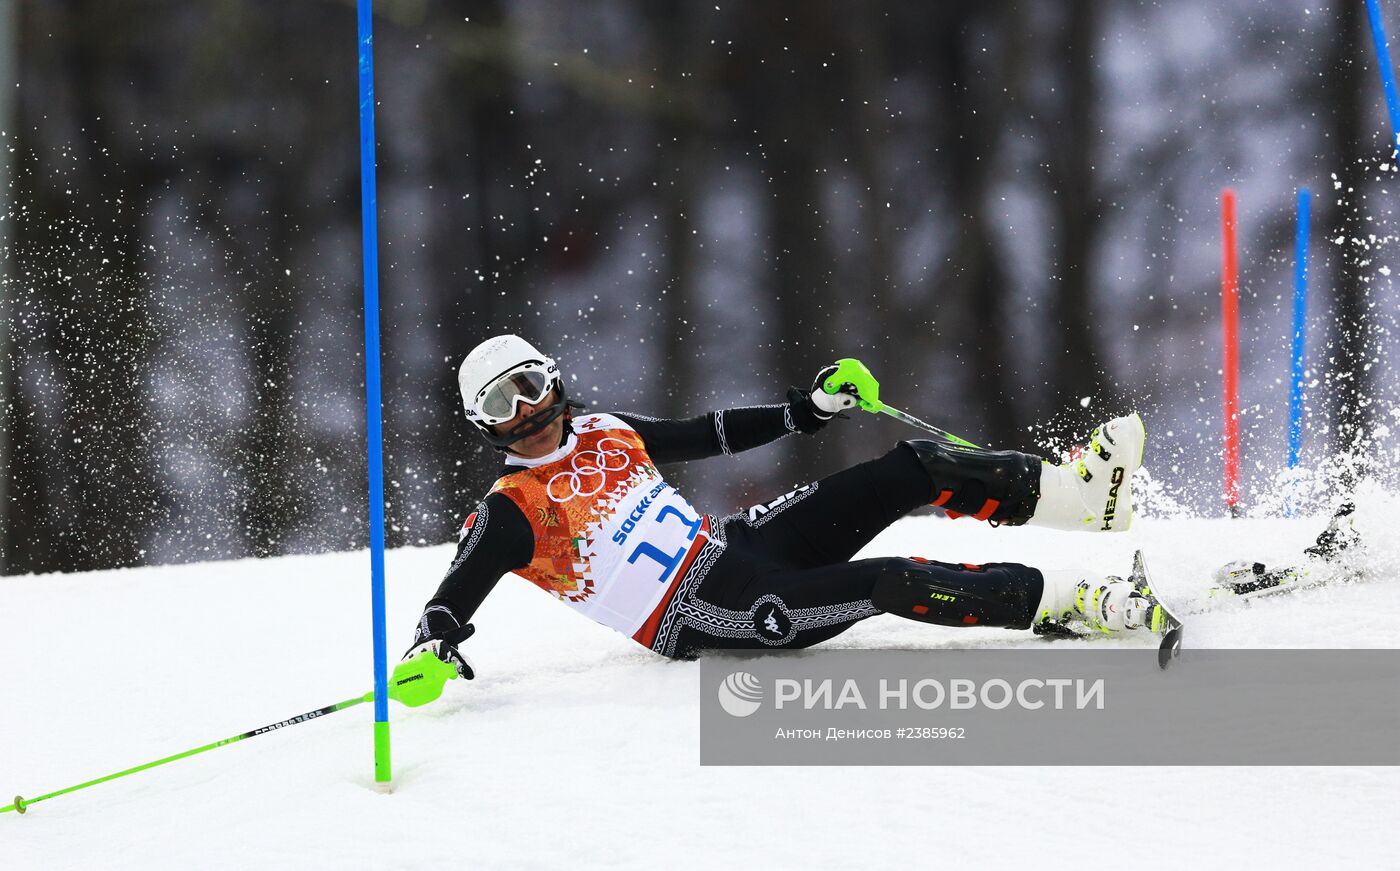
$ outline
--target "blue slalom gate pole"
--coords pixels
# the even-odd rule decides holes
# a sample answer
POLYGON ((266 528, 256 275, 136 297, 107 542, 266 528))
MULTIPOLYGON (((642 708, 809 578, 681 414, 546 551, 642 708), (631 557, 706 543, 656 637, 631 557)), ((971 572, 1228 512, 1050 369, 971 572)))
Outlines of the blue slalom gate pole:
POLYGON ((377 235, 377 209, 372 42, 372 0, 357 0, 358 17, 359 115, 360 128, 366 387, 366 411, 373 635, 375 780, 382 783, 391 780, 388 710, 385 608, 384 514, 377 235))
MULTIPOLYGON (((1300 188, 1297 193, 1297 219, 1296 226, 1292 340, 1291 345, 1291 370, 1288 437, 1288 469, 1294 469, 1298 465, 1301 445, 1303 404, 1302 397, 1304 366, 1305 332, 1310 228, 1310 191, 1306 188, 1300 188)), ((1293 515, 1290 499, 1285 512, 1287 516, 1293 515)))
POLYGON ((1391 145, 1396 146, 1400 141, 1400 100, 1397 96, 1395 81, 1386 34, 1378 0, 1365 0, 1371 32, 1376 52, 1392 134, 1391 145))

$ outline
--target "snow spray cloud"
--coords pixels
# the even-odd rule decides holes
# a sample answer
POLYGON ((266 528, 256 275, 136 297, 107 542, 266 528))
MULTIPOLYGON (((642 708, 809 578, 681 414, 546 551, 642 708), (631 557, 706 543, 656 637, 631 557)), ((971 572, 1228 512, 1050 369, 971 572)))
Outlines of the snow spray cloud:
POLYGON ((855 765, 888 764, 991 765, 1263 765, 1400 764, 1400 746, 1392 739, 1400 725, 1400 701, 1390 689, 1400 677, 1400 650, 1239 651, 1187 650, 1169 671, 1159 670, 1155 648, 1100 650, 843 650, 770 654, 759 657, 712 656, 700 662, 702 765, 855 765))

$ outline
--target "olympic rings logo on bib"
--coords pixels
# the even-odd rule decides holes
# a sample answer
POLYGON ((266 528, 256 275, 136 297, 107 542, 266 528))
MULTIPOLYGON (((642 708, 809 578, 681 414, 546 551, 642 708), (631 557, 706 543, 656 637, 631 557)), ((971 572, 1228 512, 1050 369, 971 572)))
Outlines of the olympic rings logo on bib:
POLYGON ((600 493, 607 484, 607 472, 621 471, 632 463, 627 453, 628 443, 618 439, 609 437, 598 441, 597 449, 579 452, 572 457, 573 470, 560 472, 551 477, 546 486, 547 495, 553 502, 562 503, 577 497, 590 497, 600 493), (609 442, 615 443, 621 448, 607 448, 609 442))

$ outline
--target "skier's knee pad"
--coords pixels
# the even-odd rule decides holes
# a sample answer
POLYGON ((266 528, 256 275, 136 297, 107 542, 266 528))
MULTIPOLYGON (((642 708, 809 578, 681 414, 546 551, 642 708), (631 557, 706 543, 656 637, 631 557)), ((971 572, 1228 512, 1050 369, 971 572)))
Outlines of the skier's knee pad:
POLYGON ((1033 514, 1039 498, 1042 458, 1033 455, 1012 451, 993 451, 977 448, 969 448, 943 441, 927 440, 910 440, 902 443, 913 450, 929 475, 932 485, 932 504, 943 508, 953 517, 971 515, 978 519, 1011 526, 1024 524, 1033 514))
POLYGON ((910 619, 943 625, 962 626, 976 625, 1015 628, 1030 628, 1044 582, 1041 572, 1031 567, 1014 563, 970 564, 957 565, 914 558, 910 559, 889 558, 880 566, 871 594, 873 604, 885 612, 910 619))

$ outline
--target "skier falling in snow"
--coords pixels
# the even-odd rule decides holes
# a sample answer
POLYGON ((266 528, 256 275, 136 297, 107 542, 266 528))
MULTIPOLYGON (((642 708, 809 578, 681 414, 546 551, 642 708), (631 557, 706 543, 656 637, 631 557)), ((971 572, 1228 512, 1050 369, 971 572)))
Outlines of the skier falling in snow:
POLYGON ((889 452, 726 518, 700 513, 664 479, 657 467, 752 449, 795 433, 814 434, 877 386, 862 367, 827 366, 809 391, 790 387, 784 404, 727 409, 688 419, 663 420, 630 413, 582 413, 584 407, 569 399, 556 362, 519 337, 504 334, 479 344, 462 362, 459 381, 467 418, 506 459, 496 483, 463 523, 455 559, 420 620, 401 672, 426 651, 470 679, 474 668, 457 646, 474 631, 468 621, 504 573, 516 572, 580 613, 667 657, 692 657, 708 649, 804 648, 836 636, 860 620, 885 612, 938 625, 1005 627, 1053 632, 1163 630, 1164 612, 1139 571, 1129 580, 1087 572, 1051 571, 1013 563, 951 564, 918 557, 850 559, 889 524, 923 504, 998 524, 1100 531, 1126 531, 1132 516, 1131 477, 1141 463, 1145 429, 1136 413, 1097 428, 1082 456, 1060 465, 1017 451, 991 451, 925 438, 900 442, 889 452))

